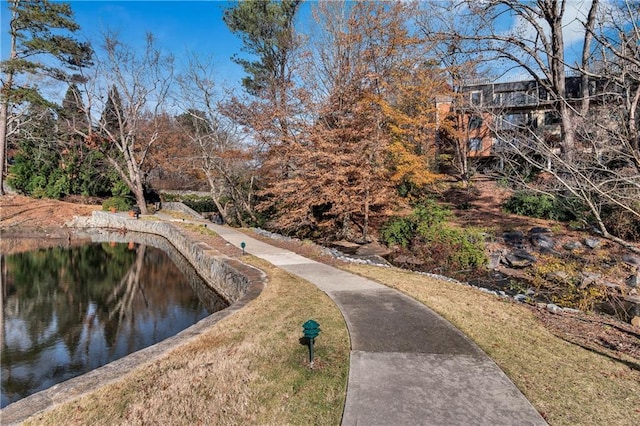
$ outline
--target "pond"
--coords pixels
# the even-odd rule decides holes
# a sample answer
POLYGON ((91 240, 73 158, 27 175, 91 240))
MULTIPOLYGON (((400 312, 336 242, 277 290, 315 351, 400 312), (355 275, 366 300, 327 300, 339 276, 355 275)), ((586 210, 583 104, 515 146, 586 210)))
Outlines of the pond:
POLYGON ((68 379, 75 377, 177 334, 207 316, 226 307, 227 303, 209 288, 171 245, 161 240, 140 242, 133 233, 127 233, 128 242, 110 242, 92 243, 71 247, 58 247, 4 256, 0 255, 2 294, 2 314, 1 395, 2 407, 68 379))

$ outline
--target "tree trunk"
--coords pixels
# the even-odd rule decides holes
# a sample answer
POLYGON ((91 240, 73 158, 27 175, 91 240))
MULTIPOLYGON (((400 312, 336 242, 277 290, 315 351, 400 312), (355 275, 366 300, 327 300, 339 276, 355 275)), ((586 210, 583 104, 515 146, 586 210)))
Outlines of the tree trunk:
POLYGON ((124 170, 118 162, 113 158, 105 154, 107 160, 117 172, 129 189, 134 195, 136 202, 139 207, 142 214, 147 214, 148 212, 144 195, 144 191, 139 174, 133 172, 135 164, 131 164, 129 160, 126 160, 127 170, 124 170))
POLYGON ((562 19, 564 14, 564 1, 558 11, 558 0, 554 0, 542 7, 546 22, 550 27, 550 48, 547 52, 551 82, 556 96, 555 103, 555 107, 560 116, 561 122, 561 155, 564 160, 571 164, 575 151, 575 128, 573 124, 571 109, 568 103, 566 88, 566 78, 562 19))
POLYGON ((629 136, 631 148, 633 149, 633 157, 636 161, 636 166, 640 167, 640 132, 638 129, 638 124, 637 122, 638 118, 636 114, 639 106, 640 100, 640 86, 638 86, 633 97, 630 107, 629 114, 629 136))
POLYGON ((561 119, 561 155, 564 161, 570 164, 573 162, 575 151, 575 130, 574 123, 570 108, 567 104, 566 100, 563 99, 558 108, 561 119))
POLYGON ((143 214, 147 214, 148 212, 146 205, 146 201, 144 196, 144 192, 141 186, 138 189, 138 187, 133 191, 135 196, 136 202, 136 203, 140 209, 142 215, 143 214))
POLYGON ((469 137, 468 132, 468 125, 465 129, 465 122, 463 114, 457 114, 456 120, 457 120, 458 135, 456 137, 456 154, 459 164, 458 166, 460 174, 460 178, 465 188, 468 187, 469 176, 468 163, 468 141, 469 137))
POLYGON ((227 211, 226 206, 222 206, 219 201, 221 191, 218 191, 216 186, 214 177, 211 174, 208 168, 204 167, 202 169, 206 175, 209 186, 209 191, 211 195, 212 200, 216 207, 222 219, 223 223, 228 223, 228 215, 227 211))
MULTIPOLYGON (((0 195, 4 195, 4 181, 5 169, 7 150, 7 132, 8 110, 8 99, 3 92, 0 102, 0 195)), ((3 90, 4 93, 4 87, 3 90)))
MULTIPOLYGON (((250 203, 250 194, 246 200, 241 190, 239 190, 232 176, 223 167, 217 167, 218 171, 223 177, 226 183, 232 199, 237 210, 239 205, 248 214, 253 222, 256 223, 258 222, 257 218, 250 203)), ((213 183, 210 178, 209 182, 211 187, 213 188, 213 183)), ((251 179, 251 185, 253 185, 253 176, 251 179)))
POLYGON ((246 227, 246 224, 242 217, 242 216, 239 209, 237 208, 235 208, 236 217, 241 227, 246 227))
MULTIPOLYGON (((7 160, 8 140, 7 142, 8 128, 9 98, 9 93, 12 88, 14 73, 10 71, 6 73, 6 79, 1 89, 0 98, 0 195, 4 195, 4 178, 8 164, 7 160)), ((10 54, 8 60, 14 60, 17 56, 17 42, 14 30, 14 23, 18 13, 14 11, 12 17, 11 24, 11 43, 10 54)))
POLYGON ((370 192, 368 186, 365 191, 364 213, 363 236, 363 240, 366 244, 368 241, 368 232, 369 222, 370 200, 370 192))
POLYGON ((129 174, 130 180, 124 180, 130 182, 130 188, 133 193, 135 197, 136 203, 140 209, 141 214, 147 214, 148 212, 144 195, 144 189, 142 183, 140 171, 135 162, 131 156, 124 156, 127 162, 127 166, 129 170, 129 174))
POLYGON ((592 2, 585 26, 585 34, 581 62, 581 82, 582 96, 580 113, 583 119, 586 117, 588 112, 590 103, 589 80, 589 74, 587 70, 589 64, 589 60, 591 56, 591 45, 593 38, 593 32, 596 19, 596 15, 598 8, 599 0, 592 0, 592 2))
POLYGON ((224 206, 220 203, 218 199, 212 197, 212 199, 217 209, 221 219, 223 223, 227 223, 228 219, 228 215, 226 205, 224 206))

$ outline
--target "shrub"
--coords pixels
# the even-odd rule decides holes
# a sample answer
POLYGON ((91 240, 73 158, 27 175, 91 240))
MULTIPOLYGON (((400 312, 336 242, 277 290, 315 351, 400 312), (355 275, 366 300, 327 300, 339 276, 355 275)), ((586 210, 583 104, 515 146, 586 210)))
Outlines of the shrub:
POLYGON ((45 193, 46 197, 54 199, 60 199, 65 196, 70 194, 71 185, 68 176, 60 169, 55 169, 52 174, 49 178, 45 193))
POLYGON ((406 248, 414 237, 415 235, 415 222, 410 218, 394 218, 385 225, 381 230, 381 239, 389 246, 398 245, 404 248, 406 248))
POLYGON ((44 198, 46 193, 45 189, 47 182, 45 177, 40 175, 34 175, 33 177, 27 184, 25 193, 32 196, 36 198, 44 198))
POLYGON ((85 152, 81 155, 74 151, 63 154, 57 151, 56 144, 34 144, 33 141, 23 140, 18 143, 19 151, 14 158, 14 162, 9 169, 10 173, 7 182, 11 187, 20 192, 33 197, 60 199, 70 195, 80 194, 85 196, 128 195, 129 190, 120 179, 115 171, 109 171, 105 165, 101 154, 93 152, 85 152), (118 185, 111 186, 113 181, 120 181, 118 185))
MULTIPOLYGON (((603 221, 608 231, 619 238, 629 241, 640 242, 640 218, 633 214, 619 208, 614 209, 608 209, 608 211, 603 212, 603 221)), ((636 207, 636 211, 640 211, 640 205, 636 207)))
POLYGON ((555 258, 550 256, 540 257, 538 262, 528 272, 531 277, 531 281, 536 290, 536 294, 545 298, 549 301, 563 307, 575 308, 586 311, 592 311, 595 306, 608 300, 609 296, 604 286, 581 286, 581 272, 584 266, 578 261, 566 258, 555 258))
POLYGON ((562 200, 556 197, 545 194, 539 194, 526 191, 518 191, 511 196, 503 205, 505 212, 526 216, 559 221, 568 221, 576 219, 581 213, 581 205, 575 200, 570 198, 562 200))
POLYGON ((440 206, 435 200, 429 199, 425 199, 416 205, 411 215, 404 217, 394 217, 381 228, 381 239, 389 246, 397 245, 406 248, 414 238, 421 227, 429 227, 443 222, 451 217, 451 212, 445 207, 440 206))
MULTIPOLYGON (((203 196, 192 194, 163 194, 162 197, 164 201, 169 202, 181 202, 189 207, 199 213, 213 212, 217 212, 218 210, 215 204, 210 196, 203 196)), ((226 200, 222 200, 223 202, 226 200)))
POLYGON ((181 201, 186 205, 199 213, 210 212, 215 212, 218 210, 210 197, 200 197, 196 198, 192 196, 181 201))
POLYGON ((126 197, 118 196, 116 197, 111 197, 104 201, 102 205, 102 209, 106 211, 113 208, 117 211, 126 211, 130 210, 133 205, 133 201, 126 197))
POLYGON ((126 183, 116 176, 112 177, 111 193, 115 199, 117 197, 123 198, 130 194, 130 188, 126 184, 126 183))
POLYGON ((445 222, 453 216, 450 210, 440 205, 434 200, 428 199, 417 205, 411 215, 404 217, 397 217, 390 220, 381 230, 381 238, 389 246, 395 245, 407 248, 411 245, 413 251, 432 265, 437 266, 447 271, 457 271, 480 268, 485 265, 487 260, 484 250, 484 234, 480 229, 471 227, 463 229, 450 226, 445 222))
POLYGON ((487 261, 484 249, 484 234, 480 229, 472 227, 462 229, 453 227, 446 224, 441 224, 437 226, 419 228, 420 236, 427 250, 432 253, 440 253, 439 257, 432 260, 445 270, 452 271, 459 271, 471 269, 477 269, 486 265, 487 261))
POLYGON ((446 207, 442 206, 432 199, 427 199, 422 201, 416 206, 412 216, 417 223, 421 226, 432 226, 443 223, 450 219, 452 215, 451 211, 446 207))

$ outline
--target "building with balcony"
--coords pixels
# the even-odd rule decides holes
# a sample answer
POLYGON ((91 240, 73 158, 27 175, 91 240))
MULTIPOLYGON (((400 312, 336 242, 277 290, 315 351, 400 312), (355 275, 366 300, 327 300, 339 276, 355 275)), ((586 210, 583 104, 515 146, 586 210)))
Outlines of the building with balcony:
MULTIPOLYGON (((560 138, 560 118, 553 105, 553 99, 544 87, 534 80, 499 82, 477 81, 471 82, 462 87, 455 102, 450 98, 440 100, 438 107, 439 117, 443 117, 447 114, 458 114, 458 137, 464 140, 468 157, 489 157, 496 156, 515 140, 533 135, 551 143, 560 138)), ((582 97, 581 78, 567 76, 566 81, 566 96, 569 102, 578 102, 582 97)), ((590 89, 590 93, 595 93, 595 84, 590 89)))

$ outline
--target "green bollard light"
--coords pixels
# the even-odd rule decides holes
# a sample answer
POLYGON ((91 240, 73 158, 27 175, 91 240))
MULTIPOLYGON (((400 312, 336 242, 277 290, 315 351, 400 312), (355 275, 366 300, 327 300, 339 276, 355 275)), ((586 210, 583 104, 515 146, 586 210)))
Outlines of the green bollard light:
POLYGON ((246 244, 243 240, 240 245, 242 249, 242 254, 245 255, 245 250, 246 244))
POLYGON ((321 330, 319 326, 321 326, 316 321, 312 320, 307 320, 303 325, 303 331, 304 337, 308 339, 309 345, 309 357, 310 367, 313 368, 314 364, 314 357, 313 350, 314 340, 319 334, 321 330))

